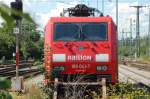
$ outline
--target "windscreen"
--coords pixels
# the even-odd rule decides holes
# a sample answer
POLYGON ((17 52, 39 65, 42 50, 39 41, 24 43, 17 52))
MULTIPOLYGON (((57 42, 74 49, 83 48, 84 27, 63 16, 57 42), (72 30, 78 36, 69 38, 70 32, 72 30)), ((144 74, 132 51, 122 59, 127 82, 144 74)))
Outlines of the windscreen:
POLYGON ((55 29, 54 36, 54 40, 59 41, 73 41, 78 40, 79 28, 79 26, 73 23, 57 23, 56 22, 55 27, 54 31, 55 29))
POLYGON ((55 23, 54 28, 54 41, 104 41, 108 39, 108 26, 106 22, 88 22, 84 23, 55 23))

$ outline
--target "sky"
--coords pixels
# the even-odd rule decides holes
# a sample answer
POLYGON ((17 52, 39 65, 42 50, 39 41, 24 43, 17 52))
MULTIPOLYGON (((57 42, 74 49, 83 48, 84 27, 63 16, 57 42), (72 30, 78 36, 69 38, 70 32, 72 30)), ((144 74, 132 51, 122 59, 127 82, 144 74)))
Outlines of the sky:
MULTIPOLYGON (((23 11, 29 13, 38 25, 40 30, 44 30, 44 28, 50 17, 52 17, 59 16, 63 9, 74 6, 77 4, 82 3, 88 5, 92 7, 95 7, 102 11, 102 0, 21 0, 23 1, 23 11), (97 6, 97 1, 98 1, 98 5, 97 6)), ((118 8, 119 14, 119 20, 118 18, 119 25, 118 23, 119 32, 118 34, 120 39, 123 36, 125 37, 126 35, 122 35, 122 31, 129 32, 130 32, 130 20, 132 20, 132 25, 133 37, 135 37, 135 27, 136 13, 136 9, 129 6, 140 5, 146 6, 150 5, 150 0, 118 0, 119 2, 118 1, 119 10, 118 8)), ((149 15, 148 7, 145 7, 140 10, 140 35, 143 36, 147 35, 148 31, 148 13, 149 15)), ((104 11, 104 15, 108 15, 112 17, 115 23, 116 21, 116 10, 115 1, 117 0, 104 0, 104 7, 103 5, 104 11)), ((0 0, 0 3, 3 3, 2 2, 8 5, 10 5, 10 1, 11 2, 16 0, 0 0)), ((128 32, 127 36, 129 37, 130 34, 128 32)), ((0 19, 0 22, 2 22, 2 19, 0 19)))

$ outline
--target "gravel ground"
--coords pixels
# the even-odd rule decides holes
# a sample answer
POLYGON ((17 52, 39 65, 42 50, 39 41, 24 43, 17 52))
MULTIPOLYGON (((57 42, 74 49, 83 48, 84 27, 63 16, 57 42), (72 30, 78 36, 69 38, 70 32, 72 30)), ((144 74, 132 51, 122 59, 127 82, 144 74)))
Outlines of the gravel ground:
POLYGON ((43 82, 44 78, 44 75, 38 75, 32 78, 28 78, 30 79, 25 80, 24 84, 27 85, 36 85, 43 82))
POLYGON ((11 96, 12 94, 13 99, 44 99, 40 97, 44 97, 41 95, 41 91, 38 89, 37 85, 38 87, 38 84, 43 82, 44 76, 45 75, 38 75, 36 76, 35 77, 26 79, 24 83, 25 87, 26 90, 24 94, 19 94, 16 92, 10 92, 11 96))

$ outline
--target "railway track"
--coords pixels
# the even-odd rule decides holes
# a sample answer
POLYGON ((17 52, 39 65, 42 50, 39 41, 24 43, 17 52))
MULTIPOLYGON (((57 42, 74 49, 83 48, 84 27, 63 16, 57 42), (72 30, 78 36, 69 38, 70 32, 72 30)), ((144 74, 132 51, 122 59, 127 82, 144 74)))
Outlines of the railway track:
POLYGON ((150 73, 145 71, 140 70, 136 68, 131 67, 133 68, 127 66, 121 65, 119 67, 119 76, 125 77, 122 79, 133 82, 134 83, 139 83, 144 85, 148 87, 150 87, 150 76, 149 78, 150 73))
POLYGON ((135 67, 142 70, 149 71, 150 71, 150 64, 142 63, 138 63, 132 62, 127 64, 129 64, 129 66, 135 67))
MULTIPOLYGON (((16 65, 9 65, 2 68, 0 68, 0 75, 3 73, 9 72, 15 70, 16 69, 16 65)), ((20 64, 19 67, 19 69, 27 68, 31 68, 33 64, 31 63, 23 63, 25 64, 20 64)))
MULTIPOLYGON (((28 77, 37 75, 41 73, 41 72, 38 68, 38 66, 33 66, 33 62, 29 61, 31 62, 23 62, 20 64, 19 65, 19 75, 25 77, 23 78, 28 78, 28 77)), ((0 65, 0 77, 4 77, 8 79, 12 79, 10 78, 15 77, 16 73, 15 69, 16 71, 16 65, 14 64, 10 64, 12 65, 0 65)))
POLYGON ((120 67, 130 72, 134 73, 134 74, 142 77, 148 79, 150 79, 150 77, 144 75, 136 72, 133 70, 123 67, 120 67))
MULTIPOLYGON (((17 65, 15 64, 0 64, 0 70, 2 68, 11 67, 15 67, 17 65)), ((31 60, 28 61, 24 60, 23 60, 19 62, 19 65, 28 64, 33 64, 35 62, 31 60)))
MULTIPOLYGON (((28 73, 35 72, 39 70, 37 69, 33 69, 29 70, 19 70, 19 75, 22 75, 28 73)), ((3 76, 7 76, 5 77, 10 76, 15 76, 16 71, 12 71, 10 72, 9 72, 1 74, 3 76)))
POLYGON ((150 63, 146 62, 137 61, 128 59, 123 59, 125 60, 120 61, 120 64, 129 65, 127 66, 135 67, 141 70, 150 71, 150 63))

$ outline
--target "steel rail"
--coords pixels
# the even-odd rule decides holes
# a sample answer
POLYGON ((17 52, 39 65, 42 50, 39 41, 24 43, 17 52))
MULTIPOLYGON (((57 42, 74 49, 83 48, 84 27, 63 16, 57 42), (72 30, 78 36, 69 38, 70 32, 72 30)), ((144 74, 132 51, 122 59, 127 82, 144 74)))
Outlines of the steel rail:
POLYGON ((120 68, 124 69, 133 73, 144 78, 149 79, 150 79, 150 77, 145 76, 136 72, 126 68, 120 66, 120 68))

